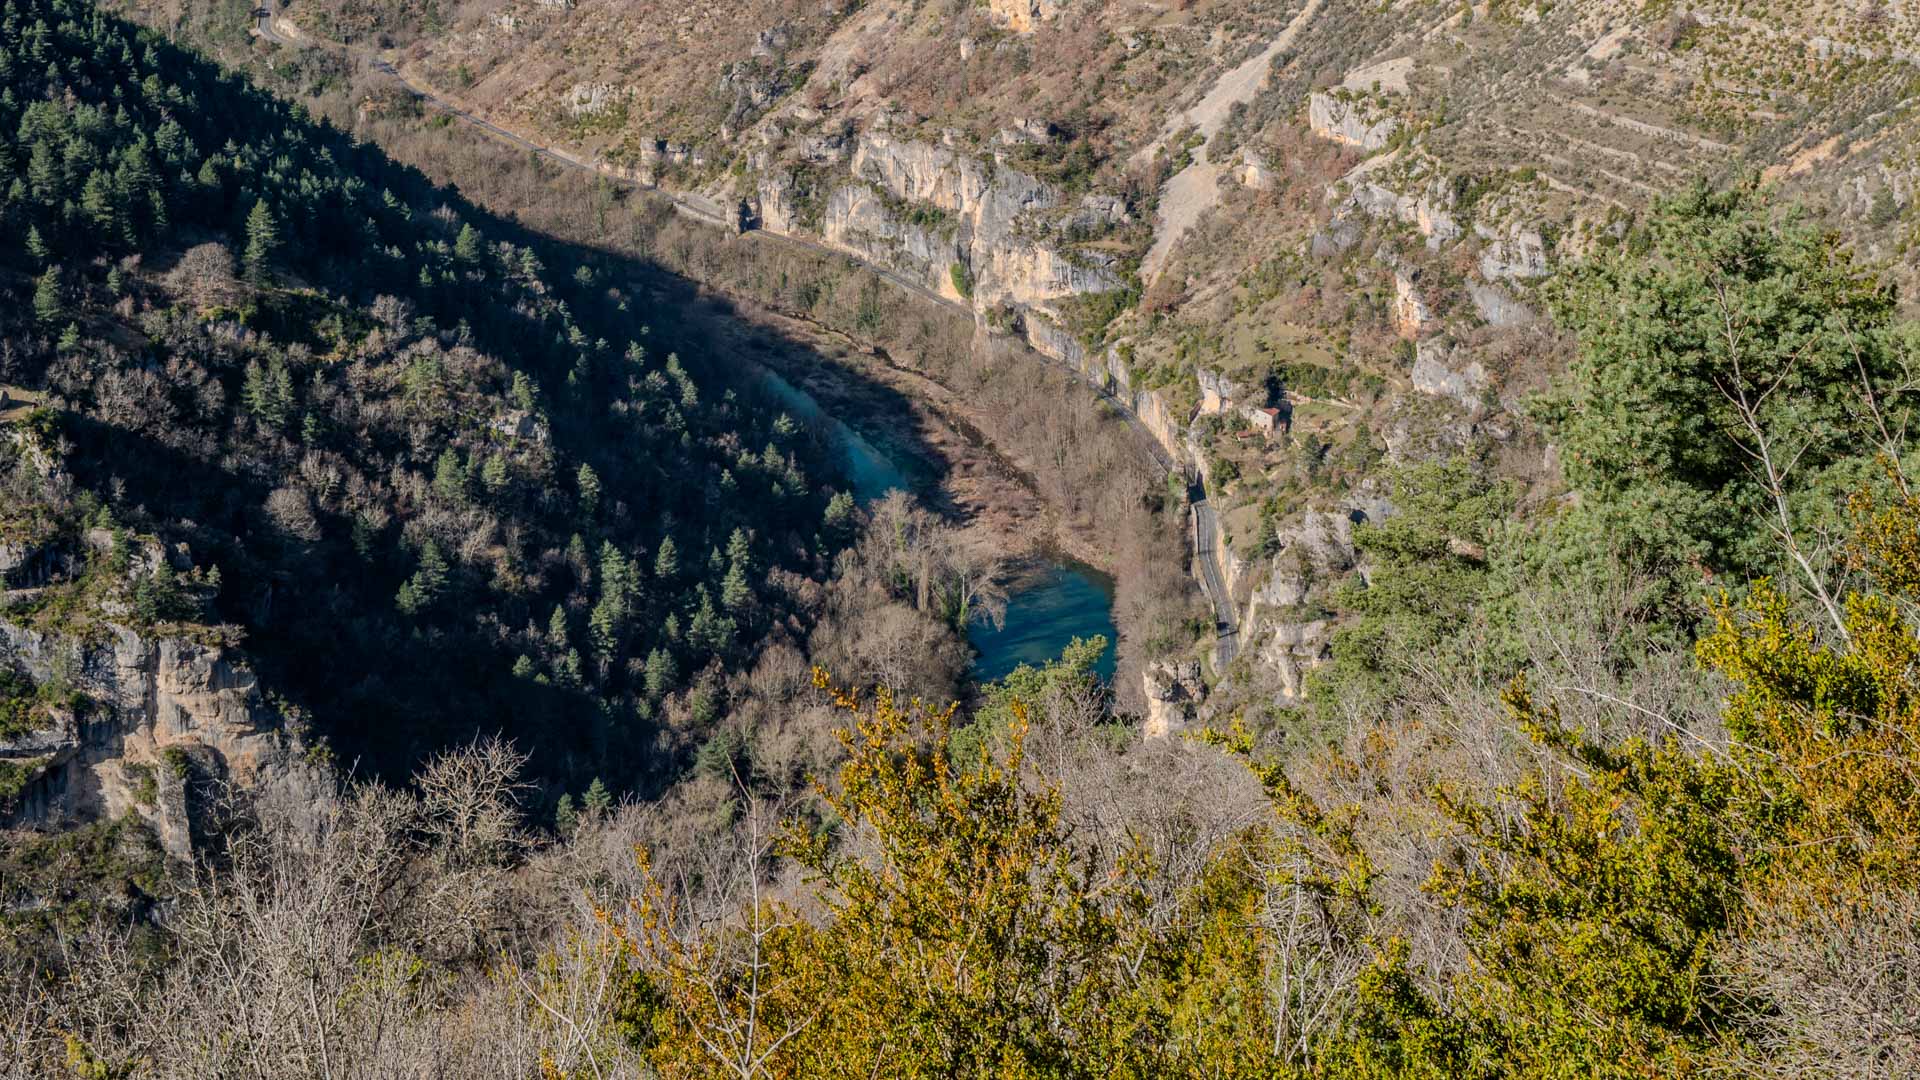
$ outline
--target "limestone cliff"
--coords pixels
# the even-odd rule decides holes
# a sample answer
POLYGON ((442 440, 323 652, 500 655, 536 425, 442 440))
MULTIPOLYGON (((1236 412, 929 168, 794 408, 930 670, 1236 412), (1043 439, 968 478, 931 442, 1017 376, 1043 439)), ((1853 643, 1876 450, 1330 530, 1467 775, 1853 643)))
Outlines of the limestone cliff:
POLYGON ((1206 688, 1201 679, 1200 666, 1196 661, 1159 661, 1148 666, 1142 673, 1143 694, 1147 703, 1147 713, 1143 727, 1143 736, 1150 739, 1167 737, 1176 734, 1188 725, 1206 696, 1206 688))
POLYGON ((0 636, 0 691, 8 700, 0 732, 0 822, 22 827, 55 828, 135 814, 149 821, 170 856, 188 858, 208 801, 227 788, 245 792, 281 787, 294 795, 315 794, 327 784, 329 769, 310 753, 298 718, 266 698, 255 675, 232 649, 230 628, 140 618, 133 603, 142 582, 173 581, 181 588, 205 587, 186 550, 96 527, 77 537, 53 535, 17 540, 0 548, 0 636))
POLYGON ((1071 205, 1057 189, 1015 168, 1003 154, 975 155, 950 147, 870 128, 849 136, 814 136, 792 139, 752 157, 757 176, 747 197, 753 219, 764 230, 818 241, 904 277, 911 283, 981 313, 999 310, 1026 322, 1030 343, 1055 360, 1079 360, 1073 335, 1055 331, 1069 320, 1063 304, 1079 296, 1123 288, 1122 272, 1111 256, 1078 249, 1049 238, 1062 218, 1071 228, 1094 232, 1126 220, 1125 204, 1114 198, 1087 198, 1071 205), (826 190, 803 190, 801 171, 825 167, 826 176, 809 178, 826 190), (811 213, 802 203, 809 198, 819 204, 811 213))
POLYGON ((1366 151, 1384 149, 1400 126, 1400 120, 1386 113, 1375 100, 1342 89, 1329 93, 1315 93, 1309 96, 1308 117, 1310 130, 1321 137, 1366 151))
POLYGON ((327 769, 309 756, 299 728, 263 697, 254 674, 222 646, 108 622, 101 637, 80 638, 43 631, 0 617, 0 659, 39 684, 67 687, 66 700, 44 712, 33 730, 0 739, 0 759, 23 773, 8 817, 15 826, 59 827, 132 813, 149 820, 170 856, 189 857, 202 802, 225 783, 246 791, 274 787, 315 793, 325 785, 327 769))

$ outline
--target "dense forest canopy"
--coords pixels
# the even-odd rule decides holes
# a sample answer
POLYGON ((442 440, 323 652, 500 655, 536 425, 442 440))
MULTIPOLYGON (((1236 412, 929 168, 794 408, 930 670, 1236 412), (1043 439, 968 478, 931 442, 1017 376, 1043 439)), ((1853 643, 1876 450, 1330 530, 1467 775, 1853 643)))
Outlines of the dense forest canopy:
POLYGON ((733 389, 746 381, 667 313, 656 333, 638 268, 534 237, 155 35, 81 4, 9 3, 1 22, 0 263, 6 278, 4 381, 53 395, 41 420, 80 493, 67 503, 16 475, 8 518, 70 533, 101 526, 190 545, 194 583, 154 582, 140 613, 151 621, 202 621, 239 628, 269 682, 350 760, 401 775, 426 752, 479 731, 503 731, 537 753, 542 770, 583 783, 601 771, 633 783, 673 752, 658 705, 714 665, 739 664, 787 607, 769 575, 816 568, 846 536, 820 526, 831 494, 804 433, 790 419, 733 389))

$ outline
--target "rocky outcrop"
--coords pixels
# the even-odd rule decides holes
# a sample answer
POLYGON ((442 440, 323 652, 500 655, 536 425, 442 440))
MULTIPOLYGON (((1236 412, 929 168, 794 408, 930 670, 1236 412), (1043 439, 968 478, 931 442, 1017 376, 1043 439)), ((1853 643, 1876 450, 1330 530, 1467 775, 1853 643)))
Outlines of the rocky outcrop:
POLYGON ((1342 178, 1341 185, 1348 193, 1347 201, 1336 211, 1335 222, 1349 220, 1359 213, 1376 220, 1393 221, 1412 226, 1422 235, 1429 250, 1435 250, 1462 237, 1464 231, 1457 217, 1457 196, 1454 182, 1425 157, 1416 155, 1409 159, 1398 153, 1364 162, 1342 178))
POLYGON ((253 792, 276 786, 296 796, 319 793, 327 782, 325 769, 309 761, 299 729, 262 698, 255 675, 219 645, 148 633, 108 622, 98 639, 77 640, 0 619, 0 660, 40 684, 57 680, 77 692, 72 706, 53 709, 39 729, 0 742, 0 758, 32 772, 10 811, 14 825, 58 827, 134 813, 150 821, 171 856, 189 857, 202 802, 221 784, 253 792))
MULTIPOLYGON (((869 129, 856 135, 811 136, 792 141, 786 152, 806 160, 841 163, 848 179, 831 181, 815 222, 803 214, 794 176, 765 155, 758 159, 759 178, 750 200, 752 213, 763 229, 786 234, 816 232, 825 244, 894 271, 932 291, 982 312, 1000 308, 1043 313, 1056 324, 1063 322, 1061 303, 1075 296, 1118 289, 1122 282, 1110 256, 1087 254, 1047 239, 1055 234, 1037 216, 1059 217, 1066 234, 1090 235, 1128 220, 1124 201, 1110 197, 1087 197, 1066 206, 1055 188, 1010 166, 1003 158, 985 162, 948 146, 869 129), (955 278, 968 282, 964 295, 955 278)), ((1056 359, 1073 360, 1065 341, 1043 333, 1035 346, 1056 359)))
POLYGON ((1487 242, 1479 261, 1480 275, 1490 281, 1511 278, 1532 278, 1546 275, 1551 271, 1545 237, 1538 229, 1517 222, 1509 224, 1503 231, 1476 225, 1476 232, 1487 242))
MULTIPOLYGON (((1201 397, 1199 409, 1200 415, 1222 414, 1234 411, 1237 406, 1248 403, 1248 388, 1244 387, 1222 374, 1205 368, 1196 370, 1196 378, 1201 397)), ((1260 404, 1265 404, 1263 394, 1260 404)))
POLYGON ((1411 272, 1397 270, 1394 274, 1395 296, 1393 312, 1394 325, 1401 336, 1410 340, 1418 338, 1430 328, 1435 320, 1435 314, 1419 290, 1415 276, 1411 272))
POLYGON ((1515 297, 1501 285, 1470 280, 1467 285, 1468 294, 1477 314, 1489 325, 1502 328, 1525 326, 1535 321, 1537 316, 1529 306, 1515 297))
POLYGON ((1308 114, 1309 126, 1314 134, 1338 143, 1371 152, 1385 148, 1401 125, 1400 121, 1383 110, 1368 97, 1343 90, 1310 94, 1308 114))
POLYGON ((1491 378, 1484 366, 1476 360, 1462 360, 1448 343, 1438 339, 1429 339, 1419 343, 1411 376, 1414 389, 1429 395, 1451 399, 1470 411, 1480 409, 1491 378))
POLYGON ((1256 191, 1270 191, 1278 186, 1279 178, 1273 169, 1251 148, 1243 148, 1239 165, 1233 168, 1234 179, 1243 186, 1256 191))
POLYGON ((1361 223, 1349 217, 1336 216, 1323 228, 1315 231, 1309 242, 1309 253, 1318 258, 1331 258, 1345 253, 1355 247, 1362 239, 1364 230, 1361 223))
POLYGON ((1272 624, 1267 631, 1258 653, 1259 659, 1275 673, 1279 687, 1279 696, 1284 700, 1298 699, 1304 691, 1304 677, 1306 672, 1326 662, 1330 656, 1331 622, 1323 619, 1303 622, 1280 622, 1272 624))
POLYGON ((1019 34, 1030 34, 1042 23, 1051 19, 1058 13, 1059 6, 1056 0, 988 0, 987 7, 992 18, 998 23, 1019 34))
POLYGON ((850 184, 838 187, 829 195, 822 222, 822 239, 861 258, 899 270, 939 291, 939 276, 949 274, 949 266, 966 259, 966 251, 956 230, 924 227, 908 222, 891 211, 886 193, 866 184, 850 184))
POLYGON ((1142 734, 1150 739, 1166 737, 1185 728, 1194 717, 1197 708, 1206 696, 1206 688, 1201 676, 1200 664, 1196 661, 1161 660, 1150 664, 1142 673, 1143 694, 1148 706, 1142 734))
POLYGON ((1385 499, 1362 499, 1335 510, 1307 510, 1295 525, 1280 530, 1276 538, 1277 550, 1268 567, 1265 581, 1251 593, 1245 623, 1253 624, 1263 617, 1296 608, 1357 566, 1357 556, 1351 535, 1354 525, 1383 520, 1393 510, 1385 499))
POLYGON ((1282 699, 1297 698, 1303 690, 1304 673, 1327 659, 1332 626, 1323 615, 1325 598, 1337 583, 1356 571, 1364 571, 1352 539, 1355 526, 1383 521, 1394 512, 1391 502, 1364 489, 1343 505, 1331 510, 1309 510, 1276 537, 1278 550, 1265 569, 1265 580, 1252 591, 1242 627, 1257 661, 1274 675, 1282 699))

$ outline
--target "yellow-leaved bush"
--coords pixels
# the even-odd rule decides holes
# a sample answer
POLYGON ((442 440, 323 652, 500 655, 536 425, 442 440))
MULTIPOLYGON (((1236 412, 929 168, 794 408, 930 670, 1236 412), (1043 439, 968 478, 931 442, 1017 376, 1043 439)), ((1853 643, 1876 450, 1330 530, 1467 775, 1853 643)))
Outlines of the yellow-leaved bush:
MULTIPOLYGON (((849 721, 838 783, 818 788, 826 826, 789 828, 778 851, 807 874, 804 904, 756 900, 718 924, 694 927, 656 880, 626 919, 604 914, 622 944, 628 1036, 662 1077, 1342 1077, 1649 1076, 1758 1071, 1772 1063, 1829 1059, 1853 1031, 1873 1064, 1912 1059, 1919 1041, 1900 978, 1857 975, 1844 949, 1873 949, 1874 933, 1912 921, 1920 875, 1920 641, 1909 613, 1920 594, 1920 499, 1856 503, 1855 563, 1864 583, 1845 599, 1845 631, 1824 640, 1768 582, 1717 603, 1696 651, 1702 667, 1728 680, 1724 741, 1674 734, 1603 742, 1564 722, 1556 706, 1517 678, 1503 696, 1509 718, 1536 745, 1544 765, 1496 792, 1443 783, 1428 793, 1423 820, 1445 840, 1423 902, 1451 915, 1465 961, 1444 972, 1422 969, 1379 896, 1378 833, 1355 807, 1319 805, 1239 727, 1208 739, 1246 760, 1271 800, 1273 818, 1221 842, 1169 913, 1149 909, 1156 866, 1144 851, 1103 866, 1067 825, 1059 790, 1022 770, 1026 712, 1019 707, 1006 755, 948 755, 954 713, 877 695, 867 702, 815 679, 849 721)), ((1361 778, 1385 761, 1334 762, 1361 778)))

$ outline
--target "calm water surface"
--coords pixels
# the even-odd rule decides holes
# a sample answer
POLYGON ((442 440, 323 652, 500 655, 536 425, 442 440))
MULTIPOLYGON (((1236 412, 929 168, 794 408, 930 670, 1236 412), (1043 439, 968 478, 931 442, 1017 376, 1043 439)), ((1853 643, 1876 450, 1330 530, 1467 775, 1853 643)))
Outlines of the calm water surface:
MULTIPOLYGON (((1096 669, 1103 679, 1113 676, 1117 634, 1112 615, 1112 582, 1092 567, 1069 561, 1044 563, 1015 581, 1010 593, 1006 617, 1001 628, 975 623, 968 636, 978 653, 974 676, 982 682, 1000 679, 1023 663, 1037 666, 1057 657, 1074 638, 1104 635, 1110 643, 1096 669)), ((812 396, 771 371, 763 373, 767 390, 799 421, 823 432, 859 502, 878 500, 892 490, 912 488, 909 472, 851 426, 826 412, 812 396)))
POLYGON ((1033 576, 1020 580, 1010 594, 1004 625, 998 629, 976 622, 968 636, 978 652, 974 674, 982 683, 1002 678, 1023 663, 1038 666, 1058 657, 1072 639, 1104 635, 1109 643, 1095 669, 1102 679, 1110 679, 1115 671, 1117 633, 1112 614, 1112 584, 1105 575, 1090 567, 1070 561, 1045 564, 1033 576))

